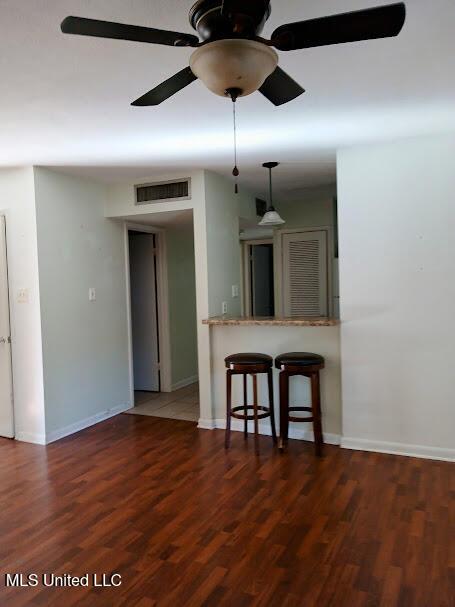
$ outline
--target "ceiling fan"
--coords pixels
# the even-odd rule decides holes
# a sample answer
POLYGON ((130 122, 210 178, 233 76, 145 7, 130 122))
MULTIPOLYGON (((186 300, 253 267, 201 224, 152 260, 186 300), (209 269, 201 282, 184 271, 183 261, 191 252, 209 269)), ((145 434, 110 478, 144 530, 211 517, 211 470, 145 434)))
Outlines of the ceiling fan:
POLYGON ((62 33, 141 42, 164 45, 192 47, 196 49, 190 57, 190 65, 133 102, 134 106, 149 106, 158 105, 199 78, 212 92, 232 99, 250 94, 258 90, 276 106, 289 102, 306 91, 278 66, 278 55, 272 47, 280 51, 289 51, 336 44, 397 36, 405 23, 406 9, 403 2, 282 25, 273 32, 270 41, 260 36, 265 23, 271 14, 270 0, 198 0, 189 11, 190 23, 202 39, 190 34, 71 16, 65 18, 61 25, 62 33))

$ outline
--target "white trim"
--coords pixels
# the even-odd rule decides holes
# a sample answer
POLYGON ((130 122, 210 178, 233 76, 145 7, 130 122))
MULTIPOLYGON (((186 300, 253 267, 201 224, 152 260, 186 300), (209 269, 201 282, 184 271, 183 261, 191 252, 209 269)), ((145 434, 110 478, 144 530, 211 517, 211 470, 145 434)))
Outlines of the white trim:
POLYGON ((167 255, 167 248, 166 233, 160 230, 156 235, 157 261, 157 278, 158 300, 159 343, 160 351, 160 386, 161 392, 167 392, 172 391, 171 343, 170 337, 169 298, 167 255))
POLYGON ((130 400, 134 403, 134 384, 133 361, 131 308, 130 280, 129 259, 129 231, 135 231, 156 234, 157 276, 157 297, 158 309, 160 364, 160 392, 172 392, 172 378, 171 359, 169 309, 168 300, 168 282, 166 241, 165 232, 161 229, 147 225, 131 223, 125 220, 124 226, 125 261, 126 281, 127 315, 128 350, 129 366, 130 400))
POLYGON ((455 461, 455 449, 434 447, 422 445, 417 445, 402 443, 396 443, 384 441, 378 441, 365 439, 342 437, 341 442, 341 447, 346 449, 375 452, 397 455, 445 461, 455 461))
POLYGON ((173 384, 172 385, 172 392, 181 388, 188 387, 186 386, 192 385, 198 382, 198 376, 197 374, 179 381, 173 384))
POLYGON ((210 419, 206 419, 200 418, 197 427, 200 429, 213 430, 217 428, 216 424, 216 420, 210 419))
MULTIPOLYGON (((314 442, 313 430, 295 426, 291 422, 289 429, 289 438, 291 439, 309 441, 314 442)), ((199 419, 198 428, 207 429, 226 429, 226 421, 223 417, 218 419, 208 420, 199 419)), ((331 433, 324 433, 323 435, 325 444, 339 445, 341 439, 340 435, 331 433)), ((271 436, 271 432, 270 419, 266 422, 259 422, 259 434, 269 436, 271 436)), ((241 420, 231 419, 231 431, 243 432, 244 422, 241 420)), ((253 421, 248 421, 248 432, 252 434, 254 431, 253 421)))
POLYGON ((0 263, 5 283, 6 292, 0 295, 3 299, 3 304, 5 307, 5 314, 2 322, 5 326, 6 331, 0 337, 10 341, 1 346, 8 351, 7 360, 8 368, 5 373, 6 375, 6 385, 2 387, 7 389, 9 393, 9 412, 7 424, 10 427, 2 429, 2 437, 9 438, 14 438, 16 433, 15 422, 14 397, 13 369, 12 360, 12 338, 11 315, 11 298, 12 292, 10 286, 10 276, 8 260, 8 248, 7 229, 6 214, 0 211, 0 229, 2 233, 0 239, 2 246, 0 252, 0 263))
POLYGON ((90 417, 46 434, 45 444, 48 444, 78 432, 126 411, 132 408, 132 405, 128 403, 117 406, 96 414, 90 417))
POLYGON ((41 445, 46 445, 46 439, 45 435, 25 432, 17 432, 15 438, 16 441, 24 442, 29 443, 41 445))

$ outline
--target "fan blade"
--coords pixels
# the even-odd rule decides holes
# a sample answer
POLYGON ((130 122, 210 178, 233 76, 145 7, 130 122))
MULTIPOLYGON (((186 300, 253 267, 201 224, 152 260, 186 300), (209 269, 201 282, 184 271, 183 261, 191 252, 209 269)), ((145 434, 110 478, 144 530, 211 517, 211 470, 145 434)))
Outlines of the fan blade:
POLYGON ((197 78, 188 66, 147 93, 132 103, 133 106, 151 106, 158 105, 176 93, 190 84, 197 78))
POLYGON ((277 49, 287 51, 364 40, 383 38, 397 36, 400 32, 404 24, 406 16, 406 8, 403 2, 385 6, 341 14, 299 22, 283 25, 276 29, 272 36, 271 42, 277 49))
POLYGON ((278 66, 273 73, 269 76, 259 90, 264 96, 276 106, 279 106, 291 101, 305 92, 305 90, 278 66))
POLYGON ((189 34, 168 31, 144 27, 77 17, 70 16, 65 18, 61 25, 61 29, 63 33, 89 36, 149 43, 174 46, 199 46, 199 41, 197 37, 189 34))

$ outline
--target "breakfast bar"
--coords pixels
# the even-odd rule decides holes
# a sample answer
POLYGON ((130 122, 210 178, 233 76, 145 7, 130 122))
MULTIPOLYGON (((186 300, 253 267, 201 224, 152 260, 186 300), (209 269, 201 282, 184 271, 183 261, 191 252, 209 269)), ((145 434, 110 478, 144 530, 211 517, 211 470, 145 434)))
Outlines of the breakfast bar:
MULTIPOLYGON (((338 444, 341 431, 341 385, 339 320, 334 318, 296 317, 238 317, 220 316, 207 319, 202 322, 210 327, 210 344, 211 356, 213 416, 216 427, 225 427, 226 411, 226 384, 224 359, 233 353, 246 352, 256 352, 270 355, 274 358, 285 352, 314 352, 325 358, 325 367, 321 374, 322 423, 325 443, 338 444)), ((290 388, 290 402, 299 405, 307 404, 310 400, 309 381, 304 377, 294 379, 290 388)), ((289 438, 312 440, 311 427, 304 424, 290 424, 289 438)), ((258 377, 259 402, 267 402, 267 388, 266 379, 258 377)), ((233 403, 241 403, 243 398, 241 381, 233 383, 233 403)), ((274 392, 275 412, 278 417, 279 400, 278 385, 278 371, 274 369, 274 392)), ((262 423, 259 430, 265 434, 270 434, 270 424, 262 423)), ((232 430, 242 430, 241 423, 233 422, 232 430)))

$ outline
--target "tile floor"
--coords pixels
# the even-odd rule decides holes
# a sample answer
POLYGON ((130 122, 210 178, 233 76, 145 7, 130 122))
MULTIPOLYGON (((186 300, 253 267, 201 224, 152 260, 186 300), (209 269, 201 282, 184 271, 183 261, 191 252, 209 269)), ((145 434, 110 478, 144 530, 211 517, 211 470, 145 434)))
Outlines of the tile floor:
POLYGON ((199 418, 199 388, 197 383, 186 387, 182 388, 171 393, 135 392, 135 407, 125 413, 140 415, 152 416, 171 419, 185 420, 189 421, 198 422, 199 418))

